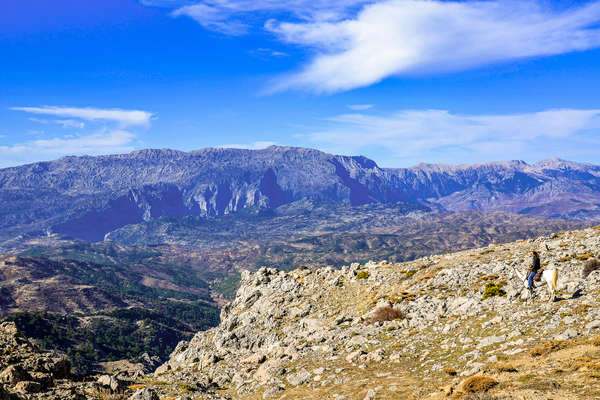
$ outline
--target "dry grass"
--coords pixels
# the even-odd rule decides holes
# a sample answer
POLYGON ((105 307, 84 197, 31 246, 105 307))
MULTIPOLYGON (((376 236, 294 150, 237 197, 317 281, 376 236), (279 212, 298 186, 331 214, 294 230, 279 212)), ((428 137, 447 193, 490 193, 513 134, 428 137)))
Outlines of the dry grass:
POLYGON ((428 274, 424 274, 421 278, 422 281, 425 281, 431 279, 435 277, 435 274, 431 273, 426 273, 428 274))
POLYGON ((501 398, 492 395, 484 392, 485 393, 475 393, 470 395, 463 400, 501 400, 501 398))
POLYGON ((482 280, 486 281, 493 280, 497 280, 499 277, 499 275, 495 274, 488 274, 490 275, 485 275, 480 277, 479 279, 482 280))
POLYGON ((600 360, 579 360, 574 362, 573 368, 574 370, 593 371, 600 371, 600 360))
POLYGON ((491 366, 491 368, 495 371, 500 373, 505 372, 513 373, 518 371, 512 364, 506 363, 497 363, 491 366))
POLYGON ((592 272, 596 270, 600 269, 600 260, 599 260, 595 258, 590 258, 584 263, 584 267, 582 273, 582 277, 585 278, 592 272))
POLYGON ((570 347, 575 344, 573 341, 565 340, 553 340, 547 341, 542 343, 542 344, 531 349, 529 353, 531 356, 536 357, 552 353, 553 352, 570 347))
POLYGON ((588 341, 588 343, 593 345, 596 346, 600 346, 600 335, 597 335, 588 341))
POLYGON ((574 314, 586 313, 591 306, 588 304, 582 304, 578 305, 572 309, 571 313, 574 314))
POLYGON ((391 306, 384 306, 376 309, 373 313, 369 320, 370 323, 395 320, 401 319, 405 318, 405 314, 400 310, 396 309, 391 306))
POLYGON ((568 340, 550 340, 539 345, 529 350, 529 355, 533 357, 537 357, 552 353, 553 352, 564 349, 572 345, 572 342, 568 340))
POLYGON ((482 376, 473 376, 466 379, 461 385, 461 390, 466 393, 486 392, 487 391, 498 384, 498 381, 490 377, 482 376))

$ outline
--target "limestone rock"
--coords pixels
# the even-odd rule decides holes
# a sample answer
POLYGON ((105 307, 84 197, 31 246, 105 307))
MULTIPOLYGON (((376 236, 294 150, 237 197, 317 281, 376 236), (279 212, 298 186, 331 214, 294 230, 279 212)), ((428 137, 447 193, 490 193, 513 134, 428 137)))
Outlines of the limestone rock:
POLYGON ((102 387, 109 390, 113 393, 117 393, 123 390, 127 385, 125 382, 118 377, 114 375, 102 375, 97 379, 97 383, 102 387))
POLYGON ((129 397, 129 400, 160 400, 159 397, 156 392, 152 389, 148 388, 141 388, 143 389, 139 389, 133 394, 129 397))
POLYGON ((43 387, 42 386, 39 382, 31 381, 20 381, 15 385, 15 389, 17 392, 26 393, 37 393, 41 391, 43 387))
POLYGON ((295 373, 289 374, 286 379, 290 384, 294 386, 298 386, 306 383, 310 380, 311 376, 310 372, 304 369, 301 370, 295 373))

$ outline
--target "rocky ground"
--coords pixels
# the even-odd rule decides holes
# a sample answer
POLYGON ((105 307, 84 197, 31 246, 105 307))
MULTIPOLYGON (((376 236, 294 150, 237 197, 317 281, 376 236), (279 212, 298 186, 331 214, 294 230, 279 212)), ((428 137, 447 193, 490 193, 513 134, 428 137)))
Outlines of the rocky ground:
POLYGON ((156 366, 156 358, 145 355, 136 364, 126 361, 107 363, 105 370, 112 375, 84 376, 73 376, 71 362, 65 354, 57 351, 43 351, 22 334, 13 322, 2 322, 0 326, 0 400, 77 400, 96 399, 113 400, 125 398, 125 392, 133 392, 135 379, 152 371, 156 366))
POLYGON ((600 231, 598 227, 444 255, 427 257, 405 263, 378 263, 354 264, 342 268, 302 269, 286 272, 264 268, 255 273, 243 273, 241 286, 234 301, 223 309, 220 326, 198 334, 189 342, 180 343, 168 362, 140 382, 140 387, 154 390, 164 398, 208 399, 213 398, 257 399, 261 398, 320 399, 476 398, 481 399, 594 399, 600 397, 600 340, 594 336, 600 325, 600 311, 596 305, 600 296, 600 271, 593 272, 585 279, 581 279, 584 261, 597 256, 600 250, 600 231), (543 264, 560 268, 558 299, 549 303, 546 288, 540 288, 534 301, 525 301, 521 295, 521 283, 512 274, 513 267, 522 268, 528 264, 532 248, 540 251, 543 264))
POLYGON ((0 399, 4 400, 35 399, 80 399, 84 398, 73 385, 69 379, 71 366, 70 362, 65 355, 53 352, 41 352, 26 338, 19 333, 14 323, 0 323, 0 399))
POLYGON ((268 268, 243 273, 236 299, 222 310, 220 326, 197 334, 190 342, 181 342, 168 360, 153 373, 104 375, 94 382, 66 381, 33 359, 53 359, 52 353, 40 353, 9 324, 2 325, 2 340, 0 364, 0 399, 66 398, 141 399, 349 399, 596 399, 600 397, 600 312, 597 305, 600 294, 600 269, 583 278, 584 263, 600 255, 600 227, 596 227, 444 255, 426 257, 407 263, 372 262, 340 268, 302 269, 286 272, 268 268), (560 269, 557 301, 549 301, 545 287, 540 288, 532 302, 522 299, 521 284, 512 274, 513 269, 527 266, 532 248, 538 250, 546 267, 560 269), (13 371, 16 365, 24 371, 15 380, 13 371))

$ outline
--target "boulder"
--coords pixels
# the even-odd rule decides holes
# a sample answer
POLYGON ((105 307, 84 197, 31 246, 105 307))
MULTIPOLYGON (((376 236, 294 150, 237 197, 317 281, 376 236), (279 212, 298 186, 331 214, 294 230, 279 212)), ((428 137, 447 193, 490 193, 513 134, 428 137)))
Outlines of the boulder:
POLYGON ((101 387, 105 389, 109 389, 111 392, 116 393, 123 391, 127 386, 127 384, 116 376, 114 375, 101 375, 97 380, 97 384, 101 386, 101 387))
POLYGON ((266 360, 266 356, 264 354, 260 353, 255 353, 242 360, 243 363, 256 365, 261 364, 266 360))
POLYGON ((31 376, 19 365, 10 365, 1 372, 0 373, 0 382, 10 385, 14 385, 22 381, 27 381, 31 379, 31 376))
POLYGON ((18 392, 27 394, 28 393, 37 393, 41 392, 43 388, 41 384, 39 382, 31 381, 21 381, 15 385, 15 390, 18 392))
POLYGON ((311 376, 310 372, 304 369, 301 370, 295 373, 289 374, 286 379, 290 384, 294 386, 298 386, 308 382, 310 380, 311 376))
POLYGON ((272 385, 267 388, 264 392, 262 398, 265 399, 271 398, 277 396, 280 392, 285 391, 283 387, 279 385, 272 385))
POLYGON ((129 397, 129 400, 160 400, 159 397, 156 392, 152 389, 148 388, 141 388, 143 389, 139 389, 133 394, 129 397))
POLYGON ((55 379, 68 379, 71 375, 71 363, 67 357, 61 356, 63 357, 56 357, 52 358, 48 366, 50 372, 55 379))

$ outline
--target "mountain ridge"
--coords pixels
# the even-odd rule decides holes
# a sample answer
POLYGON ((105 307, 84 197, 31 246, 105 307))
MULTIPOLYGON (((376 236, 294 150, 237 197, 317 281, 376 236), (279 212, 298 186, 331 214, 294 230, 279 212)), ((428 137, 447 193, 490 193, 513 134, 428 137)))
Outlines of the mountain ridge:
POLYGON ((215 216, 236 213, 242 210, 257 210, 273 209, 305 198, 357 206, 370 203, 390 203, 403 202, 428 207, 434 210, 452 212, 474 210, 512 212, 547 218, 561 218, 579 221, 600 221, 600 166, 554 159, 542 161, 531 165, 521 161, 494 162, 470 165, 446 166, 439 164, 422 164, 408 168, 380 168, 377 163, 363 156, 341 156, 305 148, 272 146, 262 150, 209 148, 188 152, 166 149, 147 149, 119 155, 69 157, 15 167, 0 169, 1 240, 21 234, 42 234, 54 232, 92 241, 102 240, 106 234, 123 226, 157 218, 188 215, 215 216))

